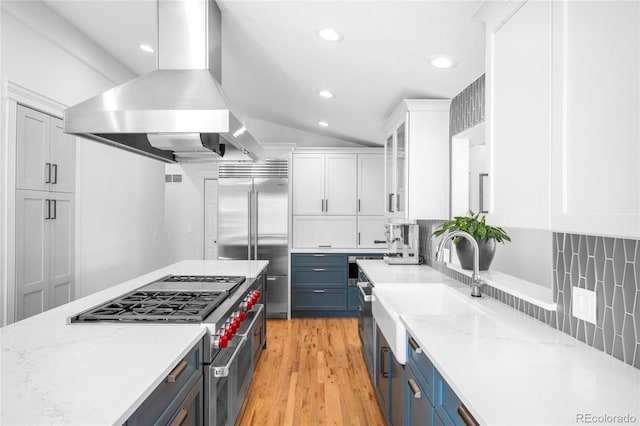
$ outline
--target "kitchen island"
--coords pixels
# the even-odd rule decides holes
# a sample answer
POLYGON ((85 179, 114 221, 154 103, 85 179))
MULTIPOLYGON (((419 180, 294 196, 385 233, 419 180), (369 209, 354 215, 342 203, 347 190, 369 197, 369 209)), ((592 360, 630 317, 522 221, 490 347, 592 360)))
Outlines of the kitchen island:
POLYGON ((167 275, 239 275, 247 278, 238 291, 251 284, 267 268, 267 261, 198 261, 190 260, 176 263, 0 329, 1 346, 0 425, 37 424, 100 425, 122 424, 130 417, 175 366, 207 332, 205 326, 181 324, 157 324, 69 323, 68 319, 82 311, 129 292, 167 275))
MULTIPOLYGON (((407 288, 407 284, 415 286, 445 285, 463 298, 470 299, 470 288, 426 266, 392 266, 376 260, 359 260, 358 264, 375 286, 372 292, 382 304, 396 311, 397 317, 439 374, 481 425, 564 425, 586 423, 611 423, 613 418, 626 419, 633 424, 640 422, 640 370, 624 363, 557 330, 487 296, 473 299, 470 303, 479 309, 465 313, 430 315, 427 310, 418 314, 404 310, 397 300, 391 301, 388 296, 393 286, 407 288)), ((410 300, 406 300, 406 306, 416 304, 410 300)))

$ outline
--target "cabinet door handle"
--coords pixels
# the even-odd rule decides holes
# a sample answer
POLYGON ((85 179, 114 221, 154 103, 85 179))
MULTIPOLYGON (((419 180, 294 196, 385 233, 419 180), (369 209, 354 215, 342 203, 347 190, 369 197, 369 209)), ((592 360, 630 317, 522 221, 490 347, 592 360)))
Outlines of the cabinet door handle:
POLYGON ((186 360, 182 360, 169 374, 167 377, 167 382, 171 383, 176 382, 179 376, 183 373, 186 368, 188 364, 186 360))
POLYGON ((58 169, 58 165, 56 164, 52 164, 53 170, 53 181, 50 183, 55 184, 57 184, 57 178, 58 172, 57 174, 58 169))
POLYGON ((321 199, 321 211, 323 212, 325 211, 324 206, 324 199, 321 199))
POLYGON ((325 212, 328 212, 328 199, 325 199, 325 212))
POLYGON ((361 201, 362 200, 358 199, 358 212, 362 211, 361 210, 361 201))
POLYGON ((45 200, 47 205, 46 208, 46 213, 45 220, 47 220, 51 219, 51 200, 49 199, 47 199, 45 200))
POLYGON ((374 244, 385 244, 388 242, 385 240, 374 240, 374 244))
POLYGON ((393 193, 389 193, 388 196, 388 212, 394 212, 393 199, 393 193))
POLYGON ((323 272, 327 270, 324 268, 313 268, 313 271, 318 272, 323 272))
POLYGON ((56 219, 57 217, 57 200, 51 200, 51 202, 53 206, 53 214, 51 218, 52 219, 56 219))
POLYGON ((422 350, 415 340, 411 337, 410 339, 409 337, 409 344, 414 351, 415 352, 419 354, 423 353, 422 352, 422 350))
POLYGON ((396 201, 396 211, 401 211, 401 202, 399 194, 394 194, 394 197, 396 201))
POLYGON ((388 348, 384 347, 380 347, 380 373, 382 378, 387 378, 389 377, 389 373, 385 368, 385 355, 388 351, 388 348))
POLYGON ((408 385, 412 393, 414 398, 419 399, 421 398, 421 391, 419 387, 413 379, 414 378, 409 378, 408 381, 408 385))
POLYGON ((313 292, 316 293, 325 293, 326 290, 322 289, 314 289, 313 292))
POLYGON ((51 163, 45 163, 45 165, 47 168, 47 180, 44 182, 48 184, 51 183, 51 163))
POLYGON ((188 416, 188 411, 184 408, 182 408, 171 423, 170 422, 170 426, 182 426, 184 423, 188 416))
POLYGON ((479 426, 477 422, 473 417, 464 404, 461 404, 458 408, 457 410, 458 414, 466 426, 479 426))
POLYGON ((330 248, 333 246, 331 245, 318 245, 319 248, 330 248))
POLYGON ((314 253, 313 256, 316 257, 325 257, 325 254, 319 253, 314 253))
POLYGON ((358 239, 357 241, 358 247, 361 243, 361 234, 362 233, 358 232, 358 239))

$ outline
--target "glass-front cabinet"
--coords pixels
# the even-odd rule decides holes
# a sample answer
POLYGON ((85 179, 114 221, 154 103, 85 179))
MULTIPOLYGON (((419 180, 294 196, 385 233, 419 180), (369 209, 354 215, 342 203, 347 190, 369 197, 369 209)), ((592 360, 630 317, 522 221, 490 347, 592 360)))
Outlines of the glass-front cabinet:
POLYGON ((408 219, 446 219, 449 215, 449 174, 448 170, 449 160, 449 114, 450 100, 403 100, 390 117, 385 128, 387 136, 385 140, 385 216, 389 218, 408 219))

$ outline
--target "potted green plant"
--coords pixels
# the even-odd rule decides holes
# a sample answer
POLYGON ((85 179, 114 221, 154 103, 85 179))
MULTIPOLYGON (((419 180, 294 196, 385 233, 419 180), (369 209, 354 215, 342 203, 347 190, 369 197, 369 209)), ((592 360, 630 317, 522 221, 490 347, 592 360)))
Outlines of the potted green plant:
MULTIPOLYGON (((511 240, 505 231, 499 227, 494 227, 486 224, 486 216, 479 217, 480 213, 475 213, 471 210, 467 216, 456 216, 452 220, 442 223, 433 233, 433 237, 438 237, 445 233, 456 231, 463 231, 468 233, 475 239, 478 244, 479 250, 479 270, 488 270, 495 254, 496 246, 496 242, 503 243, 511 240)), ((460 261, 462 268, 472 270, 473 268, 473 250, 470 243, 465 239, 461 237, 457 237, 452 240, 456 246, 456 252, 460 261)))

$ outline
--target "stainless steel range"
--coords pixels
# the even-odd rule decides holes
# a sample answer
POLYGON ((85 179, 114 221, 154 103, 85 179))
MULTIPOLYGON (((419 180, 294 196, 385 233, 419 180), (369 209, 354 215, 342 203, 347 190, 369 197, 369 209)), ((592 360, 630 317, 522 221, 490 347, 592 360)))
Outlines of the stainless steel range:
POLYGON ((204 324, 210 332, 205 339, 209 347, 203 357, 204 367, 204 423, 210 425, 234 424, 248 391, 253 375, 254 367, 266 341, 266 317, 264 313, 264 275, 249 284, 243 276, 219 276, 169 275, 96 307, 87 310, 71 318, 72 323, 94 323, 98 322, 204 324))

